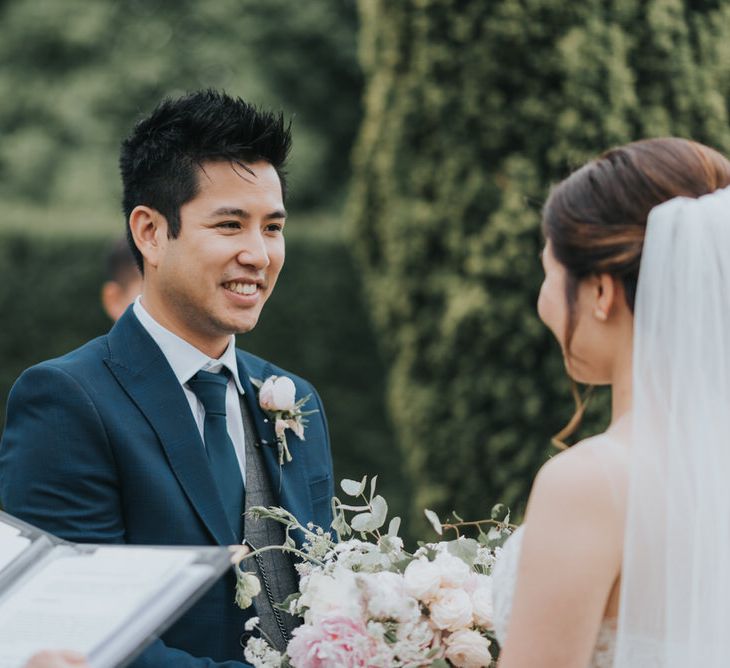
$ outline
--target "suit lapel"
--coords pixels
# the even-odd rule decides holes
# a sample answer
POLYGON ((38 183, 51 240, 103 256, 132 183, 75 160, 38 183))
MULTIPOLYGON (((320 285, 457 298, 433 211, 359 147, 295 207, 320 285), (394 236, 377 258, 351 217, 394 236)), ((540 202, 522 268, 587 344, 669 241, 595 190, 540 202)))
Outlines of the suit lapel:
POLYGON ((220 496, 210 470, 201 438, 183 390, 161 350, 139 322, 130 307, 109 334, 110 357, 104 362, 132 400, 145 416, 158 438, 174 473, 193 507, 218 544, 224 545, 238 542, 228 523, 220 496))
POLYGON ((306 522, 311 515, 312 504, 302 459, 298 459, 296 455, 297 448, 295 442, 299 440, 288 432, 289 446, 294 459, 290 462, 279 465, 277 442, 273 424, 262 411, 258 404, 258 394, 251 381, 251 376, 262 381, 274 373, 268 364, 263 366, 259 375, 248 369, 241 353, 237 351, 239 378, 244 390, 244 397, 257 433, 258 444, 261 448, 268 475, 274 492, 279 499, 280 505, 290 511, 301 521, 306 522))

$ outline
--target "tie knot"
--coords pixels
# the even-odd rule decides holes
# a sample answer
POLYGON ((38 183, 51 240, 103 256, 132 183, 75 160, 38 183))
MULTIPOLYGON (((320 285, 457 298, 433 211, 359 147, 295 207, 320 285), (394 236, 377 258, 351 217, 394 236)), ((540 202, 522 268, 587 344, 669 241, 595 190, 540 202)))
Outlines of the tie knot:
POLYGON ((213 373, 205 371, 199 371, 187 382, 190 388, 202 404, 207 415, 226 415, 225 398, 229 375, 228 370, 224 368, 220 373, 213 373))

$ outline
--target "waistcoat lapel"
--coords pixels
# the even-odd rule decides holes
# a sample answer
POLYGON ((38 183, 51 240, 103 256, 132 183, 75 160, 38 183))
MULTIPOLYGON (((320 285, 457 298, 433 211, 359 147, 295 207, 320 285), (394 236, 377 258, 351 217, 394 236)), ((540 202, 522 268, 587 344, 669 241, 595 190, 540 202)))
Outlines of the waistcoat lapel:
MULTIPOLYGON (((256 434, 257 440, 273 491, 279 504, 294 514, 301 522, 306 523, 311 516, 312 506, 311 499, 302 461, 297 459, 297 437, 288 432, 287 437, 290 450, 293 456, 293 460, 280 466, 274 426, 258 405, 258 395, 251 381, 251 377, 239 353, 238 358, 239 377, 245 393, 244 397, 256 434)), ((270 367, 265 364, 261 377, 253 376, 258 380, 263 380, 273 373, 270 367)), ((295 538, 299 544, 301 537, 297 531, 295 538)))

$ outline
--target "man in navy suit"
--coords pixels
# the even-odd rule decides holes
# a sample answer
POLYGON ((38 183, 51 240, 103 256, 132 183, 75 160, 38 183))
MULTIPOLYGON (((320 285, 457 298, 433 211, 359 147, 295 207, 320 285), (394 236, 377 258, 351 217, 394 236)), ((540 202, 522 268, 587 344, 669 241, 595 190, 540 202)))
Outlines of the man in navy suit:
MULTIPOLYGON (((107 334, 60 358, 46 361, 23 372, 9 396, 6 426, 0 446, 0 500, 5 510, 60 537, 77 542, 149 544, 239 544, 243 536, 257 548, 283 538, 279 528, 240 518, 245 508, 262 503, 282 504, 302 522, 329 526, 333 488, 331 456, 323 408, 315 389, 306 381, 235 347, 234 335, 253 329, 284 263, 285 185, 283 169, 290 146, 290 132, 282 116, 258 110, 240 100, 210 90, 163 102, 123 141, 120 162, 124 190, 123 202, 131 248, 144 275, 143 293, 107 334), (280 463, 273 421, 259 406, 254 381, 287 375, 296 385, 296 398, 311 397, 302 410, 311 410, 303 441, 288 431, 286 437, 293 461, 280 463)), ((137 658, 134 667, 239 668, 243 664, 244 622, 253 612, 237 610, 234 603, 235 578, 232 573, 219 582, 174 625, 137 658)), ((271 606, 274 600, 297 587, 292 563, 278 551, 272 559, 255 561, 266 591, 255 599, 255 612, 284 645, 295 623, 271 606)))

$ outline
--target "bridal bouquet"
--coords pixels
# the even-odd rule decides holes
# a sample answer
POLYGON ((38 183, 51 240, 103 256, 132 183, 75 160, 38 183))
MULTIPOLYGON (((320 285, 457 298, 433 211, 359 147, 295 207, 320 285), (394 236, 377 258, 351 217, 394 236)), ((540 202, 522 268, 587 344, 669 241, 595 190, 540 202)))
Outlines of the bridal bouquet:
MULTIPOLYGON (((251 638, 245 649, 245 659, 257 668, 412 667, 480 667, 493 665, 497 653, 492 630, 491 571, 502 545, 512 529, 504 506, 494 506, 491 519, 467 523, 459 517, 445 524, 430 510, 424 512, 437 533, 454 531, 454 539, 420 544, 415 553, 406 552, 398 535, 400 518, 393 518, 385 530, 388 508, 385 499, 375 493, 376 476, 366 495, 367 481, 342 480, 341 488, 353 501, 347 504, 334 497, 332 534, 312 525, 302 527, 292 515, 282 508, 254 508, 249 513, 285 524, 287 539, 284 546, 269 546, 256 552, 282 548, 299 556, 300 591, 282 603, 281 608, 305 620, 295 631, 284 656, 276 651, 262 638, 251 638), (299 550, 290 534, 297 529, 306 537, 299 550), (465 526, 476 530, 476 538, 467 538, 460 533, 465 526)), ((254 576, 239 569, 238 604, 247 607, 260 588, 254 576)), ((249 631, 259 622, 253 617, 248 624, 249 631)))

